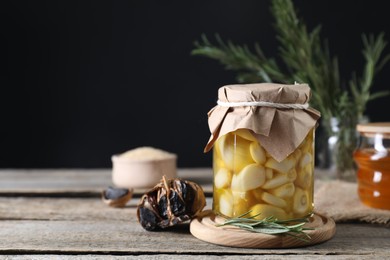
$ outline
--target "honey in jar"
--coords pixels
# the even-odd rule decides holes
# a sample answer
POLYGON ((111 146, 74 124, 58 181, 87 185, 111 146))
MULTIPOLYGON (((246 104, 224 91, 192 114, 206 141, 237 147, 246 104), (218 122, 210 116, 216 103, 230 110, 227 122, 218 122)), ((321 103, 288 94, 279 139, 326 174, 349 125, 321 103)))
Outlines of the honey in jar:
POLYGON ((319 113, 306 106, 310 96, 310 89, 306 84, 294 85, 268 84, 249 84, 245 85, 231 85, 220 88, 218 106, 211 110, 209 114, 209 124, 212 135, 205 151, 213 147, 213 169, 214 175, 213 198, 213 209, 215 213, 227 217, 236 217, 249 212, 249 216, 260 214, 257 218, 274 217, 281 220, 305 217, 313 212, 314 140, 314 132, 319 113), (278 103, 274 105, 267 102, 278 103))
POLYGON ((360 135, 358 148, 354 151, 354 159, 358 166, 357 178, 358 186, 358 194, 362 203, 373 208, 386 209, 390 210, 390 122, 386 123, 375 123, 361 124, 357 125, 357 129, 360 135))

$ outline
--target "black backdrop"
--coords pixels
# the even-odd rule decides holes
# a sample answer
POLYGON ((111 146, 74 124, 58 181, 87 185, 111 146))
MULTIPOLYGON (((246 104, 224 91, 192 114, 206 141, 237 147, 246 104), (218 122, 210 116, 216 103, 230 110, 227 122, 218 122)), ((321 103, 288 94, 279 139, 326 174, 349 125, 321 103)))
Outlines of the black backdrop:
MULTIPOLYGON (((140 146, 147 145, 178 153, 178 167, 198 167, 211 166, 211 154, 203 154, 203 148, 209 137, 206 112, 215 104, 218 87, 235 82, 234 73, 224 70, 216 61, 189 55, 194 43, 203 32, 212 39, 215 32, 237 43, 246 43, 250 46, 258 41, 268 56, 276 56, 277 50, 268 1, 138 1, 2 1, 1 6, 1 92, 0 167, 30 168, 71 167, 111 167, 111 154, 119 153, 140 146)), ((361 53, 361 32, 376 33, 384 31, 390 41, 389 15, 386 1, 297 1, 295 5, 310 28, 322 23, 322 37, 328 39, 332 53, 339 56, 343 78, 349 78, 353 70, 361 71, 363 60, 361 53)), ((369 104, 367 112, 372 121, 389 121, 389 96, 369 104)), ((387 79, 390 69, 390 64, 378 75, 373 90, 389 89, 387 79)))

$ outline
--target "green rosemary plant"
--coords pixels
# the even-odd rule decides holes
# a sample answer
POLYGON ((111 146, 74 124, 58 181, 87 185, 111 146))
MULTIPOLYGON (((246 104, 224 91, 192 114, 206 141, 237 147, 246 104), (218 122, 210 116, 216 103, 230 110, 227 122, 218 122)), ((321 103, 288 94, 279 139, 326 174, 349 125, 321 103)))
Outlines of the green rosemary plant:
POLYGON ((390 55, 382 56, 386 43, 383 32, 377 36, 362 34, 363 48, 362 52, 365 60, 365 64, 362 75, 358 77, 355 72, 347 85, 343 85, 339 73, 339 65, 337 57, 331 55, 327 42, 321 40, 320 35, 321 27, 319 25, 309 32, 302 19, 299 18, 291 0, 271 0, 271 12, 275 20, 275 26, 276 36, 279 43, 279 57, 278 62, 275 58, 266 56, 258 43, 254 43, 254 48, 250 49, 247 45, 237 45, 230 41, 224 42, 218 34, 215 43, 211 43, 206 36, 202 35, 200 40, 194 43, 195 47, 192 51, 192 55, 199 55, 218 60, 228 70, 232 70, 236 72, 238 83, 269 82, 290 83, 294 82, 307 83, 312 87, 311 105, 322 112, 321 124, 329 137, 333 134, 330 122, 332 118, 336 118, 339 123, 338 142, 338 154, 336 163, 339 173, 354 167, 352 153, 356 143, 355 126, 363 116, 367 103, 374 99, 388 95, 390 91, 382 91, 371 94, 371 89, 375 76, 390 59, 390 55), (283 61, 283 66, 278 65, 283 61))
POLYGON ((252 216, 248 216, 251 211, 249 211, 237 217, 229 218, 221 224, 216 225, 219 226, 234 226, 249 232, 260 233, 274 235, 286 234, 287 235, 292 236, 303 241, 308 242, 311 238, 304 230, 313 230, 312 228, 308 228, 302 227, 309 222, 308 217, 298 219, 286 220, 285 221, 279 220, 271 216, 261 219, 257 218, 262 214, 260 213, 252 216))

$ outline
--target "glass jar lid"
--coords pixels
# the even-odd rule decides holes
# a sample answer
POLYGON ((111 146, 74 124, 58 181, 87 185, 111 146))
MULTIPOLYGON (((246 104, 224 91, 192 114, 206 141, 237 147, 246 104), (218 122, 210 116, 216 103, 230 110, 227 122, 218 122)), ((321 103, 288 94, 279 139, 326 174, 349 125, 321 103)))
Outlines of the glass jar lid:
POLYGON ((390 122, 375 122, 377 123, 373 123, 359 124, 357 126, 357 131, 361 132, 378 133, 390 134, 390 122))
POLYGON ((369 136, 369 137, 373 136, 377 134, 383 135, 383 137, 388 138, 390 138, 390 122, 374 122, 376 123, 372 123, 358 124, 356 128, 359 133, 365 136, 369 136))

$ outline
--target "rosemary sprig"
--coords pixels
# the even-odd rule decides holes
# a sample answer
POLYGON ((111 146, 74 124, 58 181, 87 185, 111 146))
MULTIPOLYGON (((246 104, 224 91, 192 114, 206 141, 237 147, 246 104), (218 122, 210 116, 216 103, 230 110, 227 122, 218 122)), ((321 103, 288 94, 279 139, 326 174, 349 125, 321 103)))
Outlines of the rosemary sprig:
POLYGON ((295 237, 296 238, 305 242, 309 242, 311 238, 304 230, 313 230, 313 228, 305 228, 304 225, 309 222, 308 216, 301 218, 286 220, 279 220, 273 216, 262 218, 264 219, 258 219, 261 213, 250 216, 248 216, 252 211, 248 211, 240 216, 226 219, 226 221, 221 224, 217 224, 216 227, 227 226, 234 226, 239 228, 250 232, 267 234, 274 235, 278 235, 283 234, 295 237))

